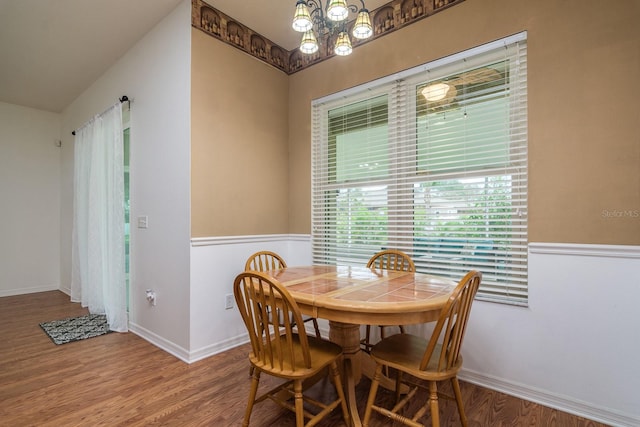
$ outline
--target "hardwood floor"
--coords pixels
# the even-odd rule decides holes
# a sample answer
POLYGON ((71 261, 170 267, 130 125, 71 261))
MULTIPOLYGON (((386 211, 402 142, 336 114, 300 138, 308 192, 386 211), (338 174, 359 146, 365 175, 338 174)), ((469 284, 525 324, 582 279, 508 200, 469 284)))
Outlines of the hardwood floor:
MULTIPOLYGON (((39 327, 39 323, 87 313, 70 300, 63 292, 53 291, 33 294, 0 298, 0 426, 240 426, 249 389, 247 346, 243 346, 189 365, 131 333, 113 333, 82 341, 56 346, 39 327)), ((552 426, 601 427, 601 424, 467 383, 462 382, 461 387, 470 426, 552 426)), ((294 425, 294 415, 268 401, 255 406, 251 426, 273 426, 294 425)), ((459 425, 455 402, 442 401, 440 413, 442 426, 459 425)), ((365 379, 359 384, 357 392, 362 414, 370 382, 365 379)), ((338 411, 321 425, 325 426, 343 425, 338 411)), ((387 419, 375 415, 371 426, 375 427, 392 425, 387 419)), ((332 393, 331 388, 321 382, 314 387, 315 394, 332 393)), ((390 393, 379 392, 380 399, 391 399, 390 393)), ((264 375, 263 383, 276 383, 264 375)))

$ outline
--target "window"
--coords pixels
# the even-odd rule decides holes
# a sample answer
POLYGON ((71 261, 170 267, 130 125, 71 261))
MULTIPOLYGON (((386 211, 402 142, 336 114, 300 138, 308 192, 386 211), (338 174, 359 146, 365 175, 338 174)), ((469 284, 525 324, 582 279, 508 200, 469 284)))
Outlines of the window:
POLYGON ((458 279, 471 268, 482 271, 484 279, 477 298, 522 305, 527 304, 527 162, 526 33, 521 33, 375 82, 315 101, 312 107, 312 247, 314 263, 363 265, 373 253, 385 248, 396 248, 411 254, 419 271, 458 279))

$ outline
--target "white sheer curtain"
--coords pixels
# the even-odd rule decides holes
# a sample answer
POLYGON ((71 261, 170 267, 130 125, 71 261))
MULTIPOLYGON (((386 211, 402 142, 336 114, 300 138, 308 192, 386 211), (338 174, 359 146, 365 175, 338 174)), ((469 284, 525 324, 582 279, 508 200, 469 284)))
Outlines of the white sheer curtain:
POLYGON ((122 113, 121 104, 117 103, 102 114, 96 116, 76 131, 74 154, 74 209, 72 247, 72 268, 71 301, 79 302, 93 314, 106 314, 110 329, 119 332, 126 332, 128 328, 126 301, 124 206, 124 170, 122 113))

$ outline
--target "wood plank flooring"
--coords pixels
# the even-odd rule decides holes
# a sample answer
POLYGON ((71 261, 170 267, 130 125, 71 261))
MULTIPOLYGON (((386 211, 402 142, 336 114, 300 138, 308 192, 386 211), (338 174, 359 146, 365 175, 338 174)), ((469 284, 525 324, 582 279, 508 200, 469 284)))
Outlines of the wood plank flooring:
MULTIPOLYGON (((131 333, 112 333, 91 339, 56 346, 39 327, 38 323, 86 314, 86 310, 69 301, 69 297, 61 292, 54 291, 0 298, 0 426, 20 427, 27 426, 241 426, 249 388, 247 346, 243 346, 189 365, 131 333)), ((470 426, 538 426, 601 427, 601 424, 467 383, 462 382, 461 387, 470 426)), ((255 406, 251 425, 257 427, 295 425, 293 415, 268 401, 255 406)), ((442 426, 460 425, 455 402, 442 401, 440 413, 442 426)), ((365 378, 356 389, 362 415, 370 383, 365 378)), ((321 424, 325 426, 344 425, 338 412, 321 424)), ((387 419, 374 415, 372 427, 393 425, 387 419)), ((332 393, 331 387, 320 382, 313 391, 317 394, 332 393)), ((379 392, 380 399, 392 399, 390 393, 379 392)), ((264 376, 263 383, 276 384, 269 377, 264 376)))

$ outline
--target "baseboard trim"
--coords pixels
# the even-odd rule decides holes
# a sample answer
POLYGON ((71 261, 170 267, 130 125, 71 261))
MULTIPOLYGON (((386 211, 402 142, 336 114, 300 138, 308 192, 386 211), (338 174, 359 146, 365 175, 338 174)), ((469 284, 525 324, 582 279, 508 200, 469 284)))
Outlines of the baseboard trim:
POLYGON ((47 285, 45 286, 31 287, 14 289, 0 290, 0 297, 14 296, 34 293, 45 292, 57 290, 61 290, 58 285, 47 285))
POLYGON ((159 348, 171 354, 186 363, 190 364, 226 351, 249 342, 248 335, 239 336, 191 352, 178 345, 163 338, 145 328, 131 322, 129 324, 129 331, 139 336, 159 348))
POLYGON ((189 359, 189 363, 193 363, 215 355, 226 351, 249 342, 249 337, 245 333, 245 335, 232 338, 216 344, 204 347, 200 349, 190 352, 189 359))
POLYGON ((132 322, 129 322, 129 331, 139 336, 159 348, 187 363, 189 363, 190 356, 188 351, 180 346, 176 345, 176 344, 165 339, 143 327, 132 322))
POLYGON ((547 391, 516 383, 463 368, 458 375, 459 379, 471 383, 510 395, 569 413, 612 426, 627 427, 631 427, 640 425, 640 418, 627 414, 625 414, 602 407, 598 407, 591 404, 547 391))

